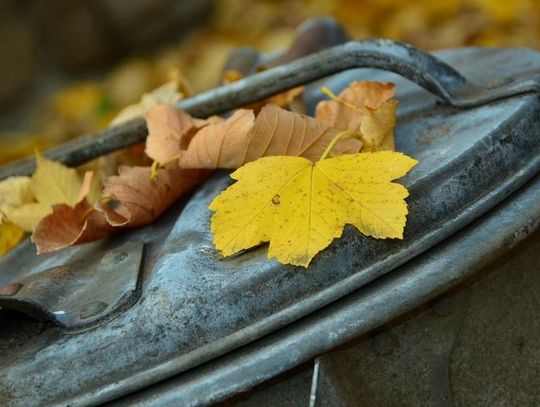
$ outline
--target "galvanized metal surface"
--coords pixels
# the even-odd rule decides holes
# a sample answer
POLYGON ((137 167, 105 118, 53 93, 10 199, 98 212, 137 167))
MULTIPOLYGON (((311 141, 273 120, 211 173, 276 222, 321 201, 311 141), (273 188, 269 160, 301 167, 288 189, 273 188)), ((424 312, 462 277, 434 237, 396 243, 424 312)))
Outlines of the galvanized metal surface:
MULTIPOLYGON (((262 339, 197 368, 109 404, 113 406, 168 406, 172 405, 193 406, 208 405, 246 391, 250 388, 374 329, 434 298, 472 276, 479 270, 507 252, 540 228, 540 176, 527 186, 466 228, 426 253, 361 289, 309 316, 262 339)), ((399 381, 416 383, 420 386, 437 386, 432 381, 422 382, 420 378, 410 377, 414 362, 410 363, 397 373, 399 381)), ((380 336, 372 343, 379 354, 391 354, 394 345, 393 338, 380 336)), ((396 388, 395 392, 412 391, 411 397, 404 397, 399 405, 442 405, 428 403, 412 404, 405 401, 421 399, 420 388, 396 388)), ((389 383, 389 363, 382 361, 380 370, 381 380, 376 382, 381 393, 389 383)), ((319 406, 352 404, 332 404, 332 395, 327 386, 319 392, 319 406)), ((361 366, 359 372, 347 371, 338 380, 346 381, 355 375, 372 377, 368 366, 361 366)), ((364 381, 365 388, 357 381, 355 394, 369 394, 369 380, 364 381)), ((308 405, 309 392, 306 388, 302 405, 308 405)), ((434 310, 440 314, 446 313, 443 303, 434 310)), ((321 359, 323 372, 329 358, 324 355, 321 359)), ((436 343, 426 343, 425 348, 436 347, 436 343)), ((349 365, 357 360, 348 355, 349 365)), ((431 331, 423 325, 422 332, 431 331)))
MULTIPOLYGON (((461 407, 482 406, 499 407, 540 405, 540 391, 539 382, 540 349, 537 345, 540 334, 540 321, 537 316, 540 303, 540 233, 538 231, 507 253, 504 247, 499 259, 489 264, 457 287, 427 303, 316 358, 319 364, 316 398, 316 407, 347 407, 351 406, 374 407, 461 407)), ((221 407, 306 407, 315 376, 314 364, 311 360, 247 391, 243 387, 238 394, 218 404, 221 407)), ((153 389, 153 399, 158 399, 158 389, 153 389)))
MULTIPOLYGON (((434 97, 407 82, 388 75, 374 75, 370 72, 369 79, 391 79, 397 81, 401 107, 396 136, 398 149, 420 160, 421 164, 404 180, 411 193, 409 222, 405 241, 377 241, 363 237, 351 228, 346 229, 343 237, 317 258, 309 270, 280 266, 266 260, 262 248, 228 260, 221 260, 211 245, 207 204, 229 181, 225 175, 217 176, 198 193, 186 208, 169 235, 161 253, 149 249, 156 264, 145 261, 143 267, 142 297, 137 304, 112 320, 81 333, 67 334, 50 328, 35 336, 24 339, 16 354, 0 354, 0 396, 4 403, 11 405, 28 405, 37 397, 45 403, 79 405, 104 401, 133 391, 191 368, 243 345, 323 307, 388 272, 445 239, 488 210, 521 186, 538 171, 540 165, 539 98, 533 95, 504 100, 474 109, 462 110, 440 105, 434 97), (77 371, 78 375, 63 375, 67 371, 77 371), (41 374, 46 366, 49 374, 41 374)), ((476 81, 485 80, 489 71, 492 79, 515 76, 540 66, 539 53, 525 50, 490 50, 464 49, 438 55, 476 81), (517 63, 510 65, 493 64, 503 58, 514 58, 517 63)), ((5 329, 0 336, 0 348, 7 348, 8 341, 18 334, 5 329)), ((132 241, 142 238, 153 226, 123 236, 132 241)), ((81 247, 79 254, 87 255, 100 245, 81 247)), ((23 264, 37 264, 37 258, 25 258, 23 264)), ((9 256, 0 266, 10 268, 9 256)), ((69 251, 74 256, 77 248, 69 251)))
MULTIPOLYGON (((431 54, 425 53, 412 46, 389 40, 368 40, 348 43, 331 48, 266 71, 179 102, 178 107, 199 118, 226 112, 234 108, 251 103, 296 86, 305 84, 351 68, 370 67, 395 72, 421 86, 452 106, 459 107, 472 107, 526 93, 540 93, 540 76, 534 64, 526 66, 520 61, 521 71, 511 76, 505 69, 496 77, 490 76, 488 80, 483 76, 467 76, 467 70, 460 67, 461 71, 456 70, 431 54)), ((144 121, 139 118, 124 125, 117 126, 94 135, 86 135, 46 151, 45 155, 69 165, 75 165, 123 147, 143 141, 147 134, 144 121)), ((0 168, 0 180, 12 175, 27 175, 33 173, 36 161, 32 158, 15 162, 0 168)), ((499 63, 506 64, 510 55, 499 50, 499 63)), ((512 53, 512 58, 519 58, 517 50, 506 50, 512 53)))
POLYGON ((73 263, 63 264, 43 271, 12 283, 16 288, 8 295, 0 295, 0 308, 17 310, 67 328, 77 328, 95 323, 124 306, 131 303, 135 297, 143 248, 143 242, 129 242, 116 248, 88 256, 73 263))

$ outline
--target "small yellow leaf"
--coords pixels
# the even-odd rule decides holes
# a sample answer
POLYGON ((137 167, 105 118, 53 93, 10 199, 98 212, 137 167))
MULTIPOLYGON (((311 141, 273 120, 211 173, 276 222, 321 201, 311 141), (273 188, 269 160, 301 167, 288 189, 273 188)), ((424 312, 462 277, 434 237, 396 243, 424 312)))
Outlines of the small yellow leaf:
POLYGON ((52 206, 34 202, 32 203, 25 204, 19 207, 10 209, 5 212, 7 219, 20 228, 28 232, 32 232, 37 223, 52 212, 52 206))
POLYGON ((11 223, 28 232, 32 232, 34 227, 39 221, 52 212, 52 206, 61 203, 73 206, 88 194, 91 189, 90 184, 92 177, 87 176, 87 181, 82 186, 77 172, 57 162, 48 159, 37 153, 36 158, 36 170, 31 178, 23 177, 10 178, 0 184, 0 210, 11 223), (6 192, 11 188, 11 196, 6 192))
POLYGON ((9 222, 2 222, 0 219, 0 258, 4 255, 21 241, 24 236, 24 231, 16 226, 9 222))
POLYGON ((0 182, 0 212, 4 213, 11 208, 15 208, 27 203, 33 202, 33 196, 31 190, 31 181, 30 177, 20 176, 13 177, 10 177, 0 182))
POLYGON ((36 170, 31 179, 31 189, 35 198, 39 203, 50 206, 59 203, 65 203, 71 206, 75 205, 78 201, 81 184, 80 178, 75 170, 67 167, 57 162, 47 159, 40 154, 36 154, 36 170))
POLYGON ((0 182, 0 224, 2 224, 2 218, 5 217, 8 224, 14 224, 20 228, 28 231, 32 230, 25 227, 32 223, 40 219, 35 216, 41 216, 40 212, 32 209, 20 214, 16 213, 20 208, 29 205, 37 205, 34 200, 31 190, 31 177, 11 177, 0 182), (15 219, 12 215, 15 214, 15 219))
POLYGON ((215 245, 225 257, 266 241, 270 242, 268 258, 275 257, 279 262, 307 267, 314 256, 341 235, 345 224, 352 224, 363 234, 377 238, 402 238, 408 210, 404 199, 409 195, 405 186, 390 182, 405 175, 418 161, 400 153, 387 152, 347 154, 321 160, 316 163, 301 157, 280 156, 266 157, 245 165, 230 176, 238 181, 216 197, 209 207, 214 213, 211 224, 215 245))

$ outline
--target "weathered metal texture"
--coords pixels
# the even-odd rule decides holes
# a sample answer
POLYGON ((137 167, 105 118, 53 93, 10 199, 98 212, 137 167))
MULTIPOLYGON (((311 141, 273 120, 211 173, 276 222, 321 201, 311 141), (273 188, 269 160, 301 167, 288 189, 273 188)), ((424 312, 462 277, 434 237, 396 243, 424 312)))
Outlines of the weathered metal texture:
POLYGON ((121 307, 131 303, 135 296, 143 250, 143 242, 129 242, 113 249, 94 253, 74 262, 60 265, 11 283, 12 291, 9 295, 0 295, 0 308, 7 308, 17 310, 41 319, 47 320, 67 328, 76 328, 95 323, 116 311, 121 307))
MULTIPOLYGON (((540 321, 538 314, 540 298, 540 234, 537 232, 509 253, 505 244, 500 253, 493 252, 501 258, 489 264, 459 288, 384 326, 321 357, 321 371, 319 376, 317 406, 355 406, 399 407, 540 406, 540 349, 537 344, 540 333, 540 321)), ((462 255, 476 255, 470 249, 462 255)), ((494 229, 494 235, 501 232, 494 229)))
MULTIPOLYGON (((266 71, 179 102, 178 107, 197 117, 203 117, 226 112, 234 108, 254 102, 298 85, 302 85, 351 68, 367 67, 378 68, 397 73, 428 90, 450 105, 458 107, 473 107, 520 94, 540 92, 540 76, 532 60, 526 57, 532 65, 526 66, 521 62, 522 70, 513 76, 506 70, 500 72, 500 76, 488 78, 480 75, 473 77, 465 75, 466 70, 460 67, 461 73, 451 67, 432 55, 423 52, 412 46, 389 40, 369 40, 365 41, 352 42, 331 48, 266 71)), ((144 121, 139 118, 124 125, 117 126, 94 135, 86 135, 46 151, 45 155, 69 165, 74 165, 126 146, 143 141, 147 133, 144 121)), ((0 180, 13 175, 26 175, 32 173, 35 167, 34 158, 15 162, 0 168, 0 180)), ((509 57, 518 58, 517 50, 507 50, 511 55, 499 50, 499 63, 506 64, 509 57)))
MULTIPOLYGON (((422 256, 416 258, 376 281, 291 325, 202 366, 110 403, 111 406, 199 406, 212 404, 247 390, 342 344, 371 331, 427 302, 472 276, 479 270, 507 252, 540 228, 540 176, 481 218, 422 256)), ((447 405, 426 402, 404 403, 420 393, 419 386, 437 386, 432 377, 424 383, 410 373, 415 369, 410 360, 398 372, 399 380, 413 383, 408 387, 394 389, 398 391, 411 391, 412 395, 398 403, 384 405, 447 405)), ((369 393, 373 370, 360 359, 360 373, 350 369, 342 372, 345 377, 365 376, 366 382, 356 381, 354 395, 369 393)), ((382 335, 373 339, 374 351, 382 355, 392 353, 394 344, 392 336, 382 335)), ((379 369, 381 378, 374 384, 382 394, 390 383, 389 376, 396 372, 383 360, 379 369)), ((329 389, 325 386, 317 406, 352 404, 333 403, 329 389)), ((441 316, 449 312, 444 303, 434 306, 434 312, 441 316)), ((417 331, 425 334, 434 330, 432 325, 423 325, 417 331)), ((308 405, 309 394, 304 388, 302 405, 308 405)), ((424 346, 437 352, 437 344, 429 342, 424 346)), ((438 387, 432 391, 441 398, 446 394, 438 387)), ((357 359, 349 355, 350 364, 354 364, 357 359)), ((322 358, 323 362, 332 358, 331 354, 322 358)), ((383 405, 366 401, 365 405, 383 405)), ((441 374, 447 378, 448 372, 444 370, 441 374)))
MULTIPOLYGON (((47 329, 40 335, 27 339, 16 354, 0 354, 0 396, 5 405, 27 405, 37 398, 45 403, 79 405, 109 400, 192 368, 250 342, 305 316, 369 283, 444 240, 500 202, 538 172, 540 165, 540 101, 537 95, 525 95, 466 110, 441 105, 434 96, 399 78, 369 71, 368 79, 393 79, 401 90, 398 96, 401 106, 396 136, 398 148, 421 162, 403 181, 410 190, 408 224, 403 241, 379 241, 362 236, 352 228, 346 228, 343 236, 315 259, 309 270, 281 266, 265 260, 264 247, 227 260, 221 260, 211 244, 207 204, 229 181, 226 175, 218 175, 201 189, 187 206, 170 233, 154 267, 146 266, 140 301, 114 319, 81 333, 67 334, 47 329), (41 374, 46 365, 49 374, 41 374), (63 375, 67 371, 78 375, 63 375)), ((465 49, 437 54, 473 81, 519 76, 524 71, 532 72, 540 66, 540 55, 532 51, 465 49), (512 65, 496 63, 501 58, 514 60, 512 65)), ((2 338, 13 338, 13 332, 2 332, 0 347, 7 347, 2 338)), ((357 71, 346 80, 365 78, 364 73, 357 71)), ((534 212, 538 207, 530 204, 523 208, 534 212)), ((10 271, 9 262, 3 261, 0 266, 10 271)), ((482 244, 474 248, 482 253, 482 244)), ((462 264, 471 257, 462 256, 462 264)), ((439 289, 445 289, 443 279, 439 289)))

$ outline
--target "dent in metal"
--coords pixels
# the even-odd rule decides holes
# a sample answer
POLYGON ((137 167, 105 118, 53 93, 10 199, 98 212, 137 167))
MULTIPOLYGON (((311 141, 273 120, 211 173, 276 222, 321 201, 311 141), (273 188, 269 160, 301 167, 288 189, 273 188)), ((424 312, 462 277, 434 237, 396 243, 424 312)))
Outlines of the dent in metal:
POLYGON ((139 242, 125 244, 117 248, 80 259, 76 262, 50 268, 15 283, 11 283, 10 295, 0 295, 0 307, 17 310, 41 319, 46 319, 55 324, 68 328, 79 328, 103 319, 123 305, 129 303, 136 290, 143 250, 143 244, 139 242))

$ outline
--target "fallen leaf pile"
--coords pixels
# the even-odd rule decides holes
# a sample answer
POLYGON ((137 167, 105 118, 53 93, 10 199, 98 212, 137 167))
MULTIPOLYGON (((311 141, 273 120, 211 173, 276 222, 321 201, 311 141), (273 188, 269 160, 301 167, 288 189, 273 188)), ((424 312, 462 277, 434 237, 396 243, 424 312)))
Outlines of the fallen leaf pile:
MULTIPOLYGON (((225 168, 234 169, 246 163, 265 156, 285 155, 298 156, 314 159, 320 157, 326 147, 336 136, 341 131, 321 123, 313 118, 295 113, 282 109, 275 105, 265 105, 255 119, 253 111, 241 109, 235 112, 233 116, 223 122, 209 125, 201 129, 198 133, 194 135, 188 147, 180 154, 179 165, 184 168, 225 168)), ((355 139, 349 138, 339 141, 334 150, 337 153, 351 153, 360 151, 362 143, 355 139)))
POLYGON ((70 169, 56 162, 47 159, 36 153, 36 160, 37 168, 32 177, 12 177, 0 182, 0 227, 2 231, 2 242, 4 247, 11 247, 23 237, 24 231, 32 232, 36 224, 51 213, 55 205, 62 204, 69 207, 77 205, 81 201, 86 201, 87 197, 91 190, 91 173, 86 174, 83 183, 74 169, 70 169))
POLYGON ((156 93, 144 96, 140 103, 123 112, 115 122, 136 113, 145 115, 149 131, 144 152, 155 162, 152 166, 119 166, 118 175, 105 176, 102 189, 96 192, 96 175, 87 171, 82 179, 76 171, 36 154, 37 168, 32 177, 12 177, 0 183, 0 205, 2 236, 0 247, 4 252, 22 237, 22 231, 33 231, 32 238, 39 254, 109 236, 124 228, 139 227, 153 222, 178 198, 201 183, 217 168, 239 169, 231 175, 239 181, 216 198, 209 208, 215 211, 211 222, 217 248, 226 256, 270 240, 269 256, 283 262, 307 267, 314 255, 340 236, 345 223, 353 224, 364 234, 378 238, 402 238, 407 212, 405 201, 407 189, 390 181, 402 176, 416 163, 413 159, 392 151, 396 104, 394 85, 363 81, 353 83, 338 96, 325 89, 331 99, 318 104, 314 118, 286 110, 274 104, 266 104, 256 111, 249 109, 237 109, 228 118, 212 117, 202 121, 174 108, 178 98, 169 84, 159 89, 164 98, 159 101, 156 93))

